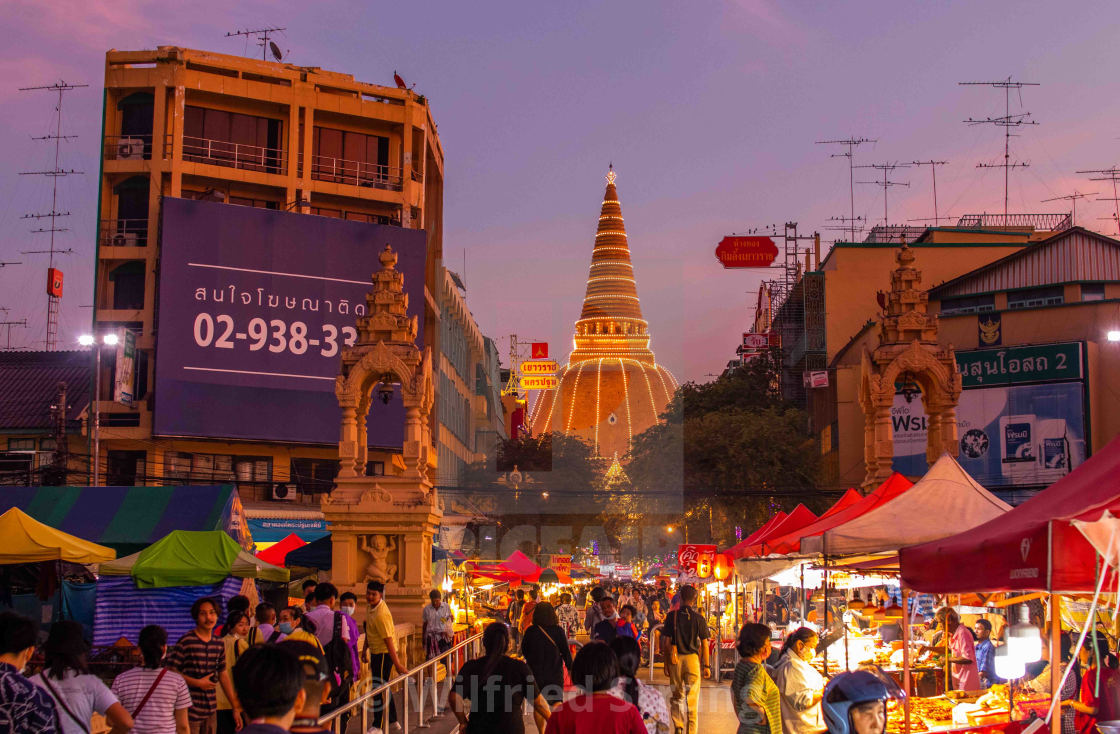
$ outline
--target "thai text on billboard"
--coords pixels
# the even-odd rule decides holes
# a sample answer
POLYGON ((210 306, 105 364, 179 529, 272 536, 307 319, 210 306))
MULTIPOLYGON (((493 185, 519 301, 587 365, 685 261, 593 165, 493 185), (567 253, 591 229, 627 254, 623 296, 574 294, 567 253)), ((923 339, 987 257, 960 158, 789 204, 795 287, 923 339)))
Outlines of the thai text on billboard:
MULTIPOLYGON (((356 319, 367 312, 366 295, 372 288, 370 275, 380 268, 378 256, 387 243, 399 254, 398 269, 404 273, 411 314, 423 317, 426 238, 424 231, 316 216, 166 197, 162 209, 158 331, 155 384, 154 434, 169 436, 193 436, 323 444, 338 442, 340 413, 333 391, 340 364, 339 350, 356 340, 356 319)), ((404 408, 399 396, 387 406, 376 403, 367 424, 370 446, 397 447, 403 443, 404 408)))

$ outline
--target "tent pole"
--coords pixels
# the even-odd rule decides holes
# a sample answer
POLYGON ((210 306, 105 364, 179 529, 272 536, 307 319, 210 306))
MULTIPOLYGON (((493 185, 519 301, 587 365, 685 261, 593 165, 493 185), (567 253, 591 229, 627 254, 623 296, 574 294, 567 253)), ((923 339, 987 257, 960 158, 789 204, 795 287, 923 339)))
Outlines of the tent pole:
POLYGON ((910 734, 911 694, 911 677, 910 656, 911 630, 909 616, 907 611, 909 607, 909 588, 902 586, 903 628, 903 689, 906 695, 904 706, 904 734, 910 734))
MULTIPOLYGON (((822 547, 824 562, 823 592, 824 600, 824 610, 820 626, 821 631, 827 631, 828 607, 827 594, 829 578, 829 569, 827 551, 827 532, 823 540, 822 547)), ((824 677, 829 678, 828 655, 828 646, 823 651, 823 661, 824 677)))
POLYGON ((805 593, 805 578, 804 565, 803 562, 800 566, 800 583, 801 587, 800 610, 802 623, 806 622, 808 613, 807 604, 805 593))
MULTIPOLYGON (((1051 590, 1050 599, 1050 682, 1052 699, 1060 698, 1061 670, 1061 654, 1060 649, 1061 627, 1061 600, 1059 595, 1051 590)), ((1050 734, 1060 734, 1061 728, 1061 714, 1060 709, 1056 709, 1050 723, 1050 734)))

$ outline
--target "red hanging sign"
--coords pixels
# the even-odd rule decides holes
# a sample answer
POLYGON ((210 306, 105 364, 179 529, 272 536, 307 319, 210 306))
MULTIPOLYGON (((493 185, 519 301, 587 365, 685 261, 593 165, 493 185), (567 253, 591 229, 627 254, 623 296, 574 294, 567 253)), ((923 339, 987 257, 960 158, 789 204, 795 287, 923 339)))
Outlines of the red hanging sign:
POLYGON ((718 244, 715 250, 716 257, 725 268, 744 268, 769 267, 778 255, 778 250, 770 236, 726 236, 718 244))
POLYGON ((531 345, 531 359, 548 359, 548 342, 533 342, 531 345))
POLYGON ((63 284, 64 280, 62 271, 55 268, 48 268, 47 291, 48 295, 57 298, 61 298, 63 294, 63 284))
POLYGON ((678 550, 678 566, 679 570, 678 581, 682 583, 696 583, 710 576, 712 572, 712 568, 717 550, 717 546, 713 544, 680 544, 678 550))

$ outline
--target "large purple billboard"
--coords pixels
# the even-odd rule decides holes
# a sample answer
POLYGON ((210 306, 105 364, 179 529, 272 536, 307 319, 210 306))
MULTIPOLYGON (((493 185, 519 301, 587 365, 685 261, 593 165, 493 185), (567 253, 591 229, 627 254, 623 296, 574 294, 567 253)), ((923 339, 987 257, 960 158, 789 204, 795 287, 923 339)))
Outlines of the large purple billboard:
MULTIPOLYGON (((339 350, 356 339, 356 318, 366 312, 365 296, 372 288, 370 275, 379 268, 378 255, 387 243, 397 252, 412 310, 423 307, 426 240, 425 231, 247 207, 166 197, 163 201, 153 433, 162 436, 189 436, 325 444, 338 442, 340 413, 332 390, 340 366, 339 350)), ((386 407, 377 402, 368 420, 369 446, 398 447, 403 443, 404 409, 399 397, 386 407)))

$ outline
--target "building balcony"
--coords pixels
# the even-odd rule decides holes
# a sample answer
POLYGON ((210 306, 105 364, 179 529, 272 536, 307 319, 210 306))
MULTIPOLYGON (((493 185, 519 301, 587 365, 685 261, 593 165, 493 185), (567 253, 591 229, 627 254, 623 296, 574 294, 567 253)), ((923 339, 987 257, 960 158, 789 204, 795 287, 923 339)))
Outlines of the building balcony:
POLYGON ((284 175, 288 171, 283 149, 258 146, 213 139, 188 136, 182 136, 182 160, 239 169, 284 175))
POLYGON ((152 156, 153 135, 149 134, 129 134, 121 135, 104 136, 104 160, 150 160, 152 156))
POLYGON ((344 184, 367 188, 375 188, 394 191, 401 191, 403 187, 403 168, 319 155, 312 155, 311 160, 311 176, 313 180, 344 184))
POLYGON ((148 226, 148 219, 121 219, 101 220, 99 230, 99 246, 104 247, 143 247, 147 246, 148 226))

